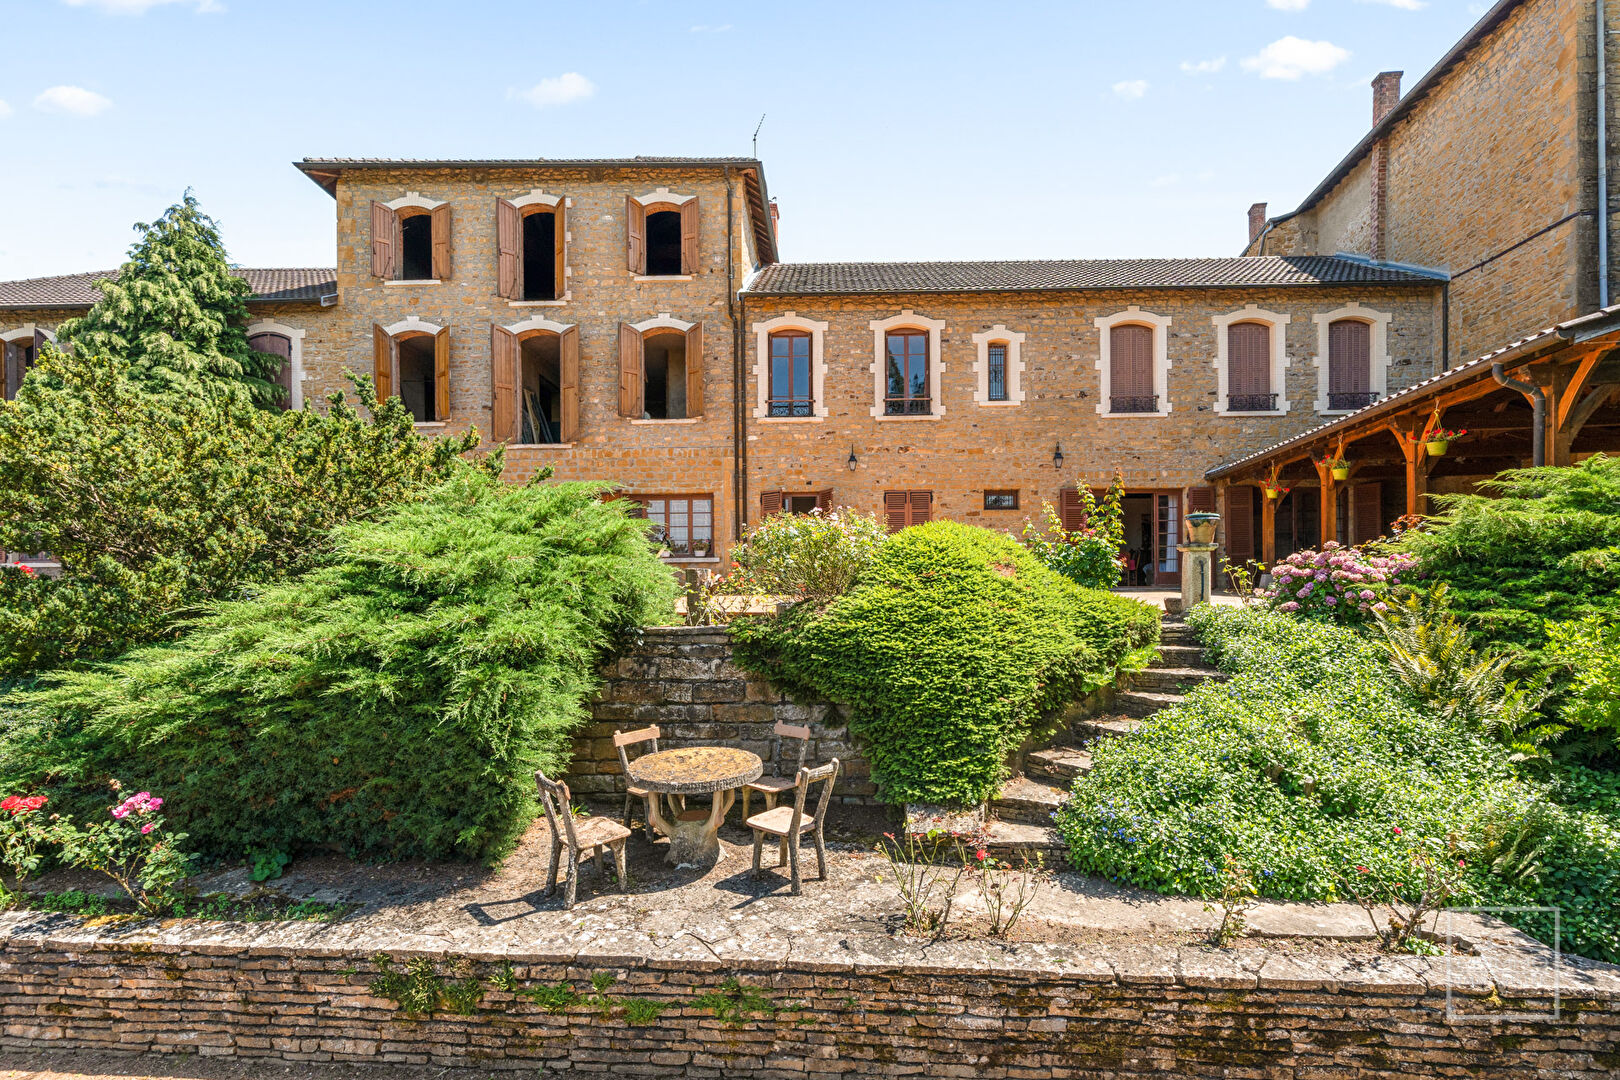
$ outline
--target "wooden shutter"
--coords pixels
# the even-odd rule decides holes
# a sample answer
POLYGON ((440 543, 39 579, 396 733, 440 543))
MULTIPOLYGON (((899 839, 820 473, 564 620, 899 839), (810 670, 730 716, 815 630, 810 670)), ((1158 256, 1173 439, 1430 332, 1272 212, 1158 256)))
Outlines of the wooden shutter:
POLYGON ((395 211, 380 202, 373 201, 371 205, 371 275, 390 281, 396 277, 396 265, 395 260, 397 223, 395 211))
POLYGON ((1188 513, 1216 513, 1216 501, 1213 487, 1192 487, 1188 492, 1188 513))
POLYGON ((686 417, 702 416, 704 410, 703 349, 704 344, 702 323, 698 322, 685 332, 686 394, 686 417))
POLYGON ((1228 395, 1266 395, 1271 392, 1270 377, 1271 327, 1262 323, 1247 322, 1228 325, 1228 395))
POLYGON ((0 359, 3 363, 0 368, 0 395, 9 400, 14 399, 19 389, 24 373, 24 359, 22 346, 0 340, 0 359))
POLYGON ((1110 389, 1113 396, 1147 397, 1155 394, 1153 363, 1153 330, 1145 326, 1130 324, 1112 327, 1110 331, 1110 389))
POLYGON ((1350 393, 1364 394, 1370 391, 1370 326, 1364 321, 1347 319, 1333 322, 1329 327, 1329 394, 1350 393))
POLYGON ((760 500, 760 514, 762 519, 781 513, 783 505, 783 492, 779 490, 761 491, 760 500))
POLYGON ((931 491, 912 491, 908 493, 909 511, 909 525, 917 525, 928 522, 931 518, 931 511, 932 495, 931 491))
POLYGON ((521 213, 516 205, 507 200, 497 198, 497 238, 498 260, 497 275, 498 295, 508 299, 521 299, 523 295, 522 222, 521 213))
POLYGON ((884 492, 884 511, 887 526, 890 532, 897 532, 909 525, 910 493, 905 491, 884 492))
POLYGON ((626 248, 627 268, 631 274, 645 275, 647 262, 646 242, 645 209, 634 197, 626 197, 626 248))
POLYGON ((644 411, 643 343, 640 332, 628 324, 621 323, 619 334, 619 411, 621 416, 633 419, 641 419, 644 411))
POLYGON ((579 334, 576 326, 569 326, 559 334, 560 403, 561 407, 560 428, 560 438, 563 443, 572 442, 577 435, 579 424, 579 334))
POLYGON ((395 343, 392 337, 378 324, 373 325, 374 344, 374 378, 376 398, 381 402, 394 395, 393 378, 395 343))
POLYGON ((833 504, 833 493, 831 489, 825 489, 815 493, 816 501, 816 507, 824 513, 831 511, 833 504))
POLYGON ((1352 544, 1362 544, 1376 539, 1384 532, 1381 506, 1382 486, 1379 482, 1356 484, 1350 488, 1350 540, 1352 544))
POLYGON ((451 253, 451 207, 447 204, 443 204, 431 210, 432 254, 432 278, 439 280, 449 280, 452 276, 451 253))
POLYGON ((1253 516, 1255 488, 1247 485, 1234 485, 1226 488, 1225 538, 1226 556, 1231 562, 1240 564, 1255 558, 1253 516))
POLYGON ((1066 487, 1060 490, 1060 520, 1065 531, 1073 532, 1084 528, 1086 521, 1082 500, 1076 487, 1066 487))
POLYGON ((552 299, 563 299, 566 293, 566 263, 567 239, 566 198, 560 197, 553 212, 554 226, 554 294, 552 299))
POLYGON ((680 207, 682 243, 682 273, 688 275, 697 274, 699 269, 699 232, 700 228, 699 205, 699 198, 694 196, 680 207))
MULTIPOLYGON (((34 357, 36 363, 40 355, 40 351, 50 340, 46 332, 36 327, 33 333, 33 343, 35 351, 34 357)), ((288 355, 290 358, 290 341, 288 347, 288 355)))
POLYGON ((435 334, 435 412, 434 419, 441 422, 450 419, 450 345, 449 330, 446 326, 435 334))
POLYGON ((493 398, 490 442, 521 442, 521 426, 517 392, 519 344, 515 334, 501 326, 491 326, 491 351, 493 398))

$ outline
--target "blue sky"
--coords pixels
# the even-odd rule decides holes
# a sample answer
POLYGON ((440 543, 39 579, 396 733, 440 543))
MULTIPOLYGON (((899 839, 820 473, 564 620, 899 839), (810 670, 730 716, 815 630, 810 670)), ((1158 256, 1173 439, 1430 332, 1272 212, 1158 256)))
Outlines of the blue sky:
POLYGON ((288 164, 306 156, 485 157, 745 154, 763 112, 758 150, 782 212, 782 252, 790 261, 1235 255, 1251 201, 1289 210, 1369 127, 1372 74, 1402 68, 1410 87, 1486 9, 1479 0, 1075 0, 1069 3, 859 3, 573 2, 302 0, 0 0, 0 34, 9 44, 0 76, 0 139, 8 149, 0 198, 0 279, 114 267, 129 243, 131 222, 153 218, 190 186, 220 223, 233 260, 246 265, 332 265, 331 199, 288 164))

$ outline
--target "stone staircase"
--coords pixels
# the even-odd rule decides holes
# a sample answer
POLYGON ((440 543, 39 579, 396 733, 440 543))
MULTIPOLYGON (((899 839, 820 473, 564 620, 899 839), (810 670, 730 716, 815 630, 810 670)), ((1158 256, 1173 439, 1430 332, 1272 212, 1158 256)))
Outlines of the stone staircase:
POLYGON ((1202 653, 1189 627, 1178 617, 1164 616, 1159 654, 1153 666, 1127 677, 1128 686, 1116 693, 1113 714, 1073 720, 1051 745, 1025 754, 1023 772, 1010 778, 990 804, 986 846, 992 855, 1017 864, 1021 858, 1040 855, 1049 866, 1061 863, 1066 849, 1052 824, 1052 815, 1066 798, 1073 781, 1090 771, 1092 759, 1087 747, 1097 740, 1128 734, 1159 710, 1181 702, 1186 691, 1205 681, 1224 678, 1220 673, 1202 663, 1202 653))

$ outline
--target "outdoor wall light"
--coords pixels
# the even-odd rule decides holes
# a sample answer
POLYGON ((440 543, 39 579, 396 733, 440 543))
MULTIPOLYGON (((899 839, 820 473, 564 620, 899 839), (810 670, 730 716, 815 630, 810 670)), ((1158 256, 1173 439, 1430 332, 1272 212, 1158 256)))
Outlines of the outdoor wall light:
POLYGON ((850 453, 846 463, 847 469, 854 472, 858 466, 858 459, 853 444, 852 444, 850 453))
POLYGON ((1055 445, 1052 461, 1055 469, 1061 471, 1063 465, 1064 457, 1060 443, 1055 445))

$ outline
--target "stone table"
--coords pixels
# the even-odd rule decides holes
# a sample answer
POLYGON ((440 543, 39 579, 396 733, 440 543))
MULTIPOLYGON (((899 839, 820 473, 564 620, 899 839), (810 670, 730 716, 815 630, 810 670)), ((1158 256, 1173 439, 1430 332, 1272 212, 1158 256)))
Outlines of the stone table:
POLYGON ((670 838, 670 849, 665 859, 671 864, 707 868, 724 857, 718 839, 718 829, 734 801, 736 790, 760 777, 764 768, 758 755, 738 748, 710 746, 673 749, 644 755, 630 762, 628 773, 631 783, 652 793, 647 797, 647 815, 655 830, 670 838), (684 796, 706 794, 713 796, 709 809, 676 810, 672 821, 662 813, 663 796, 684 796))

